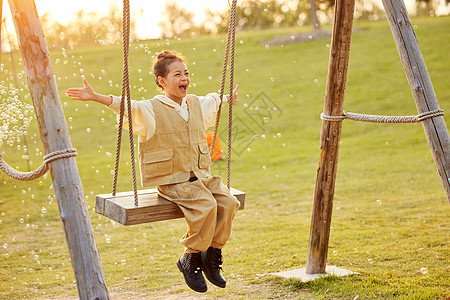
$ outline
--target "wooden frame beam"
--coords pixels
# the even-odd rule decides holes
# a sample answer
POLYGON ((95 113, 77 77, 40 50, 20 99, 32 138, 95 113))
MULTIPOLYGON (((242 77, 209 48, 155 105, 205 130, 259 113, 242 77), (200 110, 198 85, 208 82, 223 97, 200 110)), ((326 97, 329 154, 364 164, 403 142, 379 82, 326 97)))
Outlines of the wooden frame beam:
MULTIPOLYGON (((72 147, 57 88, 50 60, 49 54, 36 8, 34 0, 9 0, 10 7, 23 60, 28 85, 32 99, 43 145, 46 154, 59 150, 71 149, 72 147)), ((50 165, 50 172, 56 196, 76 280, 80 299, 110 299, 92 228, 81 182, 75 158, 71 157, 52 161, 50 165)))
MULTIPOLYGON (((382 0, 383 4, 406 76, 419 113, 438 110, 439 104, 428 72, 415 34, 405 6, 403 1, 393 0, 382 0)), ((450 203, 450 137, 443 116, 425 119, 422 123, 429 146, 445 192, 449 203, 450 203)))
MULTIPOLYGON (((333 201, 337 168, 339 145, 341 134, 342 122, 328 121, 323 120, 322 124, 320 144, 321 150, 319 165, 317 173, 309 242, 306 272, 310 274, 325 273, 328 249, 333 201)), ((353 20, 355 0, 337 0, 335 6, 335 13, 332 36, 324 109, 324 115, 342 116, 343 108, 348 67, 353 20)))

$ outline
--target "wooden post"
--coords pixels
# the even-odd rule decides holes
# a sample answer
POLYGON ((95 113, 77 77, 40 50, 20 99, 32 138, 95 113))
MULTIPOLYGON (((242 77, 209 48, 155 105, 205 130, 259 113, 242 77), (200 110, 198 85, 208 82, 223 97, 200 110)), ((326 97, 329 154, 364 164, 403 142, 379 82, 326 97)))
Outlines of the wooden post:
MULTIPOLYGON (((321 149, 320 159, 317 174, 312 216, 310 234, 306 272, 310 274, 325 273, 329 238, 332 209, 338 158, 339 143, 341 135, 342 122, 328 121, 323 120, 322 124, 320 145, 321 149)), ((342 115, 347 75, 355 0, 337 0, 335 7, 335 16, 334 20, 328 74, 325 98, 324 110, 324 114, 338 116, 342 115)))
MULTIPOLYGON (((437 110, 439 109, 439 104, 435 93, 416 37, 403 1, 383 0, 383 3, 387 16, 408 81, 419 113, 437 110)), ((426 119, 422 122, 427 139, 448 200, 450 204, 450 137, 443 116, 426 119)))
MULTIPOLYGON (((71 149, 72 147, 55 80, 51 65, 48 51, 34 1, 30 0, 9 0, 12 15, 24 64, 28 85, 35 109, 41 137, 46 154, 59 150, 71 149)), ((51 162, 50 171, 64 229, 77 284, 80 299, 110 299, 106 284, 95 241, 82 186, 77 167, 75 157, 56 160, 51 162)))

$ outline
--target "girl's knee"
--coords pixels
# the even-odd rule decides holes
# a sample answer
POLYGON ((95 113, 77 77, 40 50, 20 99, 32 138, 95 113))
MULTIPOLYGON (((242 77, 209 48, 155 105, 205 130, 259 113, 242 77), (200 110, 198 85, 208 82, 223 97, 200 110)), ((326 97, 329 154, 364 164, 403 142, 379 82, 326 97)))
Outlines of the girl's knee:
POLYGON ((217 211, 217 204, 216 200, 212 197, 210 198, 208 198, 202 199, 202 203, 201 204, 202 210, 209 214, 210 213, 214 213, 214 215, 217 211))
POLYGON ((227 199, 227 200, 224 204, 224 209, 230 211, 236 212, 239 208, 240 207, 240 203, 237 199, 236 197, 232 196, 227 199))

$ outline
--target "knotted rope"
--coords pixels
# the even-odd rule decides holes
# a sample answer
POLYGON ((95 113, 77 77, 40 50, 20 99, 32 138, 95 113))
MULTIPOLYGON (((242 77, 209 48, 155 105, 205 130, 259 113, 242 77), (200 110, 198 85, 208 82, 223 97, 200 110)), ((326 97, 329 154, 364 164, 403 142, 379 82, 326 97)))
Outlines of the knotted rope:
POLYGON ((229 114, 228 131, 227 166, 227 186, 230 190, 231 174, 231 146, 232 124, 232 100, 234 72, 234 65, 235 43, 236 19, 236 12, 237 0, 233 0, 231 7, 230 18, 228 30, 227 42, 225 52, 220 93, 220 101, 219 108, 217 112, 213 135, 211 142, 210 151, 210 156, 212 157, 215 145, 218 129, 223 99, 227 68, 228 60, 230 55, 230 73, 229 114), (231 48, 231 54, 230 51, 230 46, 231 48))
POLYGON ((321 120, 332 121, 341 121, 345 119, 364 122, 381 123, 413 123, 420 122, 426 119, 434 117, 443 116, 445 112, 441 109, 425 112, 415 116, 393 116, 373 115, 353 113, 345 113, 340 116, 335 116, 325 115, 323 112, 321 115, 321 120))
POLYGON ((27 172, 21 172, 16 170, 7 164, 3 159, 2 155, 0 153, 0 169, 11 178, 22 181, 30 181, 38 178, 42 176, 47 172, 49 167, 49 163, 55 160, 65 158, 73 157, 77 155, 77 150, 74 148, 70 149, 55 151, 51 153, 44 156, 44 161, 39 168, 33 171, 27 172))

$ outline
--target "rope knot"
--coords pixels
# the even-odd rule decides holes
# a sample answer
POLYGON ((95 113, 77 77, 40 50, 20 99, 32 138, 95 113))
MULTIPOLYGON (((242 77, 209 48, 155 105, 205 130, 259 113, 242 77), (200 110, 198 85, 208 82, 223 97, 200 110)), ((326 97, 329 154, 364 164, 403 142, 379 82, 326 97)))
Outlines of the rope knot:
POLYGON ((48 171, 48 167, 49 163, 57 159, 73 157, 77 155, 77 150, 74 148, 68 149, 55 151, 44 156, 44 161, 39 168, 33 171, 29 172, 21 172, 16 170, 7 164, 3 159, 3 158, 0 152, 0 169, 11 178, 22 181, 30 181, 38 178, 44 175, 48 171))

